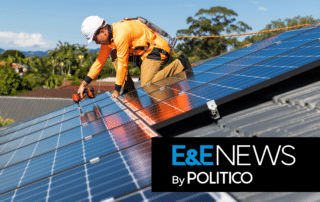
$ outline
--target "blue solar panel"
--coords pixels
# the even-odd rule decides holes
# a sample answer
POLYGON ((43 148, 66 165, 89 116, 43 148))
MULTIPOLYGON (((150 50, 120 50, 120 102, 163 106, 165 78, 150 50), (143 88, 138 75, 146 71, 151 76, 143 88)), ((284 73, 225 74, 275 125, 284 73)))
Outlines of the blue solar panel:
POLYGON ((200 65, 193 68, 194 73, 197 74, 201 73, 208 70, 220 65, 224 64, 249 54, 260 50, 272 45, 280 41, 286 40, 302 33, 310 31, 312 29, 304 29, 300 30, 296 30, 285 32, 281 34, 271 37, 267 39, 254 44, 248 47, 244 48, 238 50, 222 56, 218 58, 204 64, 205 65, 200 65))
MULTIPOLYGON (((44 177, 41 175, 42 170, 46 172, 47 177, 37 183, 14 190, 14 194, 8 193, 1 198, 13 199, 12 201, 20 200, 27 201, 34 199, 42 200, 47 198, 50 201, 57 201, 61 200, 66 201, 87 200, 98 201, 111 197, 116 197, 136 190, 151 185, 151 142, 149 141, 130 148, 99 159, 98 163, 87 163, 80 166, 56 175, 53 174, 61 171, 63 164, 58 162, 59 154, 49 156, 56 160, 53 164, 47 166, 52 169, 42 168, 36 176, 44 177)), ((21 186, 30 180, 31 174, 27 172, 16 176, 12 181, 13 185, 6 183, 6 187, 13 187, 17 184, 21 186)), ((75 151, 79 154, 78 161, 83 163, 87 159, 92 157, 81 151, 85 149, 80 149, 75 151)), ((19 165, 13 168, 23 170, 25 166, 23 163, 19 165)), ((30 162, 30 166, 36 170, 36 162, 32 167, 30 162)), ((98 153, 95 157, 100 157, 98 153)), ((86 151, 90 149, 85 147, 86 151)), ((63 167, 63 171, 67 168, 63 167)), ((12 173, 7 174, 12 176, 12 173)))
MULTIPOLYGON (((5 144, 6 148, 2 148, 2 155, 0 155, 0 194, 12 190, 18 193, 16 188, 25 186, 36 181, 50 178, 49 183, 53 180, 58 178, 56 174, 85 164, 89 161, 98 157, 103 157, 148 140, 157 135, 156 133, 146 126, 144 122, 140 120, 118 102, 114 102, 113 108, 117 108, 118 113, 110 113, 108 109, 111 105, 101 109, 96 107, 93 111, 86 113, 82 116, 63 121, 63 116, 61 117, 62 122, 53 126, 9 142, 5 144), (80 119, 87 121, 86 124, 82 125, 80 119)), ((7 194, 2 196, 16 197, 16 193, 13 195, 7 194)), ((70 197, 74 190, 65 193, 70 197)), ((31 130, 34 125, 27 128, 31 130)), ((128 165, 131 161, 132 160, 128 160, 128 165)), ((110 93, 106 94, 110 97, 110 93)))
MULTIPOLYGON (((37 118, 37 119, 29 121, 19 125, 0 132, 0 145, 1 143, 1 138, 5 142, 12 139, 12 136, 14 136, 14 139, 21 136, 21 134, 31 133, 35 131, 43 129, 44 127, 48 127, 62 122, 63 121, 76 117, 80 115, 77 104, 74 104, 59 110, 55 111, 43 116, 37 118), (18 134, 15 133, 19 130, 18 134), (5 136, 9 135, 9 137, 5 136), (63 120, 62 119, 63 116, 63 120)), ((110 98, 110 94, 104 93, 99 95, 93 99, 88 99, 80 102, 80 106, 82 106, 82 112, 84 113, 92 111, 93 106, 97 105, 103 107, 115 102, 110 98)))
MULTIPOLYGON (((118 127, 123 128, 125 127, 128 128, 126 124, 134 121, 135 124, 131 123, 131 129, 135 129, 135 127, 138 127, 136 123, 137 119, 130 116, 128 111, 123 111, 118 113, 117 113, 110 116, 104 117, 104 121, 100 119, 91 122, 84 126, 81 126, 73 129, 45 139, 26 146, 15 150, 0 156, 0 169, 7 167, 26 160, 43 154, 76 142, 86 137, 98 134, 104 131, 108 131, 104 134, 109 134, 115 133, 113 129, 118 127)), ((134 134, 130 133, 127 131, 130 136, 134 137, 134 134)), ((77 121, 80 125, 79 117, 77 121)), ((96 136, 98 137, 103 136, 102 135, 96 136)), ((140 135, 141 133, 144 131, 140 131, 140 135)), ((63 123, 61 127, 62 129, 63 123)), ((41 138, 37 139, 41 140, 41 138)))
MULTIPOLYGON (((303 29, 299 30, 296 30, 285 32, 262 41, 245 48, 237 50, 233 52, 226 54, 204 64, 193 67, 193 71, 194 75, 201 74, 206 71, 233 61, 237 63, 239 59, 242 59, 242 57, 256 52, 270 46, 272 46, 279 42, 290 39, 291 38, 304 33, 309 34, 307 33, 313 29, 303 29)), ((185 79, 182 74, 178 74, 171 77, 142 88, 136 89, 138 90, 124 95, 120 98, 122 101, 127 102, 150 93, 157 90, 163 86, 167 86, 185 79)), ((297 38, 297 44, 302 41, 300 38, 297 38)), ((277 55, 273 50, 269 51, 275 55, 277 55)), ((243 62, 248 62, 246 58, 243 62)), ((259 54, 255 56, 260 57, 259 54)), ((313 35, 316 36, 317 33, 313 35)), ((253 55, 253 60, 255 57, 253 55)), ((278 49, 281 50, 281 47, 278 49)), ((266 53, 261 53, 264 54, 266 53)))
POLYGON ((319 43, 320 27, 303 33, 297 36, 275 44, 222 65, 197 75, 191 77, 173 84, 152 92, 142 97, 128 100, 122 98, 126 105, 142 117, 146 117, 146 121, 152 126, 158 123, 184 113, 205 105, 209 100, 218 100, 225 97, 248 88, 255 85, 266 81, 277 76, 312 62, 320 59, 318 54, 319 50, 319 43))
POLYGON ((143 196, 142 193, 138 193, 129 197, 122 199, 119 200, 119 202, 141 201, 177 201, 181 200, 186 201, 199 201, 212 202, 216 202, 215 198, 211 195, 208 193, 192 193, 194 192, 186 193, 188 192, 182 193, 172 193, 164 192, 166 193, 160 192, 155 192, 153 193, 150 189, 148 190, 143 192, 143 196))
MULTIPOLYGON (((62 115, 62 117, 58 116, 63 122, 52 126, 44 128, 42 131, 38 131, 33 133, 29 133, 37 124, 23 130, 22 131, 28 130, 27 135, 19 131, 3 137, 2 142, 9 141, 0 148, 0 153, 0 159, 8 158, 8 156, 13 154, 7 154, 2 157, 1 155, 8 152, 25 146, 29 144, 34 143, 34 144, 38 141, 51 137, 56 136, 60 133, 62 137, 67 136, 78 131, 82 122, 79 122, 79 110, 78 112, 78 117, 72 118, 64 121, 64 115, 67 115, 68 113, 62 115)), ((109 104, 110 100, 114 103, 101 108, 101 114, 107 121, 111 128, 110 129, 133 120, 137 118, 128 117, 128 112, 120 112, 124 110, 116 103, 110 98, 107 100, 109 104), (116 121, 120 118, 123 118, 122 122, 116 121), (112 114, 115 114, 111 117, 106 117, 112 114), (113 117, 115 120, 110 121, 113 117), (119 112, 119 114, 115 113, 119 112)), ((106 129, 104 124, 97 124, 98 121, 95 121, 97 118, 93 111, 85 113, 85 117, 91 119, 86 121, 91 121, 88 125, 81 127, 84 131, 90 131, 92 136, 106 129)), ((52 121, 52 119, 45 121, 45 127, 49 121, 52 121)), ((95 105, 90 106, 91 110, 93 110, 95 105)), ((28 147, 30 147, 32 151, 32 145, 28 147)), ((1 168, 1 162, 0 165, 1 168)))

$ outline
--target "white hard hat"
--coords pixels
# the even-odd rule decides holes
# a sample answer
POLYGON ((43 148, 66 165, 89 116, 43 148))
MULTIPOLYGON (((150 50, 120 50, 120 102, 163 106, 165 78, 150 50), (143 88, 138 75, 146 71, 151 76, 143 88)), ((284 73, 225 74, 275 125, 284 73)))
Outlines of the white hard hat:
POLYGON ((100 27, 103 24, 104 20, 103 18, 96 16, 88 16, 83 22, 81 28, 82 33, 84 36, 88 41, 88 46, 92 41, 93 37, 95 33, 100 27))

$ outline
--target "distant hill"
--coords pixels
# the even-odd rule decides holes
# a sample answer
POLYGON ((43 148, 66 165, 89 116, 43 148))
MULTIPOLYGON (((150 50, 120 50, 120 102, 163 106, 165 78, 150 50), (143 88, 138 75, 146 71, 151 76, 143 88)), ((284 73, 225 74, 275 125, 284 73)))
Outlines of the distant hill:
POLYGON ((0 48, 0 53, 4 52, 5 50, 0 48))
POLYGON ((43 57, 48 55, 47 51, 20 51, 24 54, 25 54, 26 57, 32 56, 36 56, 43 57))
POLYGON ((101 51, 100 50, 100 48, 96 48, 98 49, 90 49, 91 54, 92 53, 101 51))

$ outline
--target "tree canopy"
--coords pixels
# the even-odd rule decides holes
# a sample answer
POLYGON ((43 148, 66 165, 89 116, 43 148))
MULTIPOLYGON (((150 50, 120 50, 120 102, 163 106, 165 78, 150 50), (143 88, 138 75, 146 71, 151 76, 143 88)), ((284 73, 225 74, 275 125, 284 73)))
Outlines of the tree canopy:
POLYGON ((11 67, 7 66, 1 66, 0 64, 0 95, 10 95, 18 93, 16 92, 23 89, 30 89, 29 83, 24 80, 21 79, 18 73, 15 72, 11 67))
POLYGON ((21 52, 17 50, 8 50, 6 51, 1 54, 0 55, 0 59, 6 59, 10 56, 15 58, 19 57, 21 58, 25 58, 25 55, 21 52))
MULTIPOLYGON (((190 24, 189 28, 180 30, 177 31, 177 36, 206 36, 221 35, 235 33, 242 33, 252 29, 252 28, 245 23, 241 21, 237 21, 236 18, 238 14, 232 10, 228 9, 224 7, 212 7, 209 9, 201 9, 195 14, 195 18, 191 17, 187 17, 187 24, 190 24)), ((184 43, 177 44, 177 49, 185 53, 190 57, 196 55, 201 59, 216 56, 228 50, 228 46, 234 47, 238 47, 239 43, 237 39, 233 37, 227 38, 218 37, 216 38, 202 38, 198 39, 192 38, 183 38, 184 43)))

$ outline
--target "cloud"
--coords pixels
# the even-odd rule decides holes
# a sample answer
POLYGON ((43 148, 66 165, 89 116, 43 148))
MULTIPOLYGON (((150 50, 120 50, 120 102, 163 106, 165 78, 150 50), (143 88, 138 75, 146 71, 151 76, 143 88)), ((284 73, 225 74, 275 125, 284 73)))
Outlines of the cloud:
POLYGON ((250 1, 255 4, 259 4, 259 2, 255 1, 250 1))
POLYGON ((267 11, 268 9, 264 7, 259 7, 259 10, 262 11, 267 11))
POLYGON ((13 46, 23 48, 30 47, 34 47, 47 48, 51 46, 53 42, 49 40, 44 40, 41 34, 39 33, 31 33, 33 34, 22 32, 18 33, 10 32, 0 32, 0 37, 1 45, 13 46))

